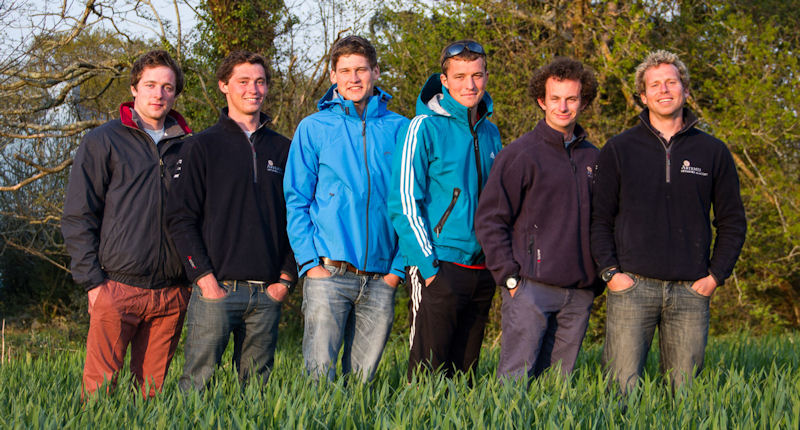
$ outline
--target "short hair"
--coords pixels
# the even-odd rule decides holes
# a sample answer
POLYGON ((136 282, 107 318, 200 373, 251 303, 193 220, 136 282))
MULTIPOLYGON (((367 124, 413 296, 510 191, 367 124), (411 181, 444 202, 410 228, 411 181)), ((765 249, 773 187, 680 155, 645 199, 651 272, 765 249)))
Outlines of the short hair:
POLYGON ((360 36, 354 35, 350 35, 336 41, 331 50, 330 59, 331 57, 331 70, 335 71, 338 60, 341 56, 356 55, 360 55, 366 58, 371 68, 377 67, 377 54, 375 49, 371 43, 366 39, 360 36))
POLYGON ((662 64, 670 64, 676 67, 679 73, 680 80, 685 91, 688 90, 690 85, 689 71, 685 64, 681 61, 677 55, 669 51, 663 50, 657 50, 652 52, 636 67, 635 74, 635 87, 638 95, 645 93, 645 81, 644 76, 647 70, 653 67, 656 67, 662 64))
POLYGON ((174 59, 170 56, 168 52, 164 50, 152 50, 139 57, 132 65, 130 79, 130 85, 135 88, 138 83, 145 69, 148 68, 163 66, 168 67, 174 72, 175 78, 175 87, 176 95, 180 94, 184 87, 184 76, 181 68, 174 59))
POLYGON ((551 77, 557 80, 572 80, 580 82, 581 86, 580 93, 580 99, 582 107, 586 107, 596 98, 598 84, 593 70, 574 59, 565 57, 557 57, 548 64, 535 70, 529 84, 529 94, 535 100, 546 98, 546 82, 551 77))
POLYGON ((219 65, 216 71, 216 79, 227 84, 236 66, 245 63, 261 65, 264 69, 266 82, 269 86, 271 79, 271 74, 268 67, 266 58, 260 54, 248 51, 241 50, 237 50, 229 53, 222 61, 219 65))
POLYGON ((455 59, 463 61, 473 61, 479 58, 483 58, 484 62, 484 69, 487 69, 487 62, 486 55, 473 52, 473 51, 466 49, 459 54, 448 58, 446 58, 448 48, 455 44, 465 44, 474 43, 478 44, 478 42, 472 39, 462 39, 447 44, 442 50, 440 54, 439 61, 441 65, 442 74, 446 75, 450 60, 455 59))

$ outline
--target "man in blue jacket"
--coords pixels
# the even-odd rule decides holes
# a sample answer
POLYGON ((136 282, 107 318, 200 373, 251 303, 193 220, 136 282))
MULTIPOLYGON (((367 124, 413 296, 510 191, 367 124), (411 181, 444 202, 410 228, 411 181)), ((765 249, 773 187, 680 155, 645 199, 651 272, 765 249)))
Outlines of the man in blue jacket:
POLYGON ((408 271, 411 328, 408 378, 421 365, 430 369, 441 369, 450 377, 457 371, 468 372, 476 368, 495 285, 490 272, 486 268, 481 248, 475 236, 474 217, 479 197, 495 157, 501 148, 499 130, 488 119, 492 113, 492 101, 485 89, 488 78, 485 49, 472 39, 450 43, 439 56, 443 73, 432 75, 422 89, 417 102, 417 115, 401 135, 393 168, 393 191, 388 205, 408 271))
POLYGON ((596 97, 597 83, 593 73, 579 62, 568 58, 559 58, 534 72, 530 85, 530 94, 545 114, 535 128, 507 146, 498 156, 479 203, 476 219, 476 232, 485 252, 487 264, 498 284, 502 286, 502 346, 497 377, 528 379, 560 361, 562 373, 571 372, 587 328, 595 287, 600 285, 591 256, 589 236, 590 218, 590 188, 598 149, 586 140, 587 135, 578 122, 579 115, 596 97))
POLYGON ((288 233, 301 276, 305 275, 303 290, 303 312, 305 317, 303 351, 307 371, 315 380, 325 376, 332 380, 336 374, 336 363, 340 348, 344 345, 342 360, 343 374, 354 372, 365 382, 373 378, 391 329, 396 288, 404 273, 398 254, 397 239, 386 210, 395 142, 401 128, 408 123, 407 119, 386 109, 391 96, 375 86, 379 73, 376 50, 365 38, 348 35, 332 47, 330 80, 333 84, 319 103, 319 112, 300 121, 291 145, 284 185, 288 216, 288 233))

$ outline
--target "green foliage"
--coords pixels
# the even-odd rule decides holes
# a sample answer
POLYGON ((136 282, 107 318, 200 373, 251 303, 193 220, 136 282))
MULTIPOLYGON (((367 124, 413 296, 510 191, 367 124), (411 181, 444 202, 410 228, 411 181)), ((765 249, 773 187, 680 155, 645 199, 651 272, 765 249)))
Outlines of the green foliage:
MULTIPOLYGON (((711 339, 706 358, 706 368, 692 386, 672 395, 657 372, 655 356, 648 360, 645 379, 629 397, 621 397, 608 388, 608 380, 599 367, 600 348, 593 345, 580 354, 576 373, 567 379, 552 370, 530 384, 500 383, 493 374, 497 361, 497 348, 485 350, 477 381, 472 388, 463 376, 451 380, 424 374, 409 384, 405 378, 407 351, 405 336, 392 337, 373 385, 340 379, 332 383, 313 384, 304 374, 299 335, 282 333, 273 373, 266 386, 239 385, 227 360, 207 392, 183 394, 177 389, 177 379, 184 360, 180 351, 176 356, 161 395, 143 402, 136 391, 123 382, 112 395, 100 395, 83 404, 79 393, 84 350, 50 352, 43 356, 15 359, 0 366, 0 427, 9 428, 370 428, 412 429, 425 428, 628 428, 641 429, 664 428, 776 428, 796 429, 800 424, 800 338, 797 333, 756 338, 743 334, 711 339)), ((123 374, 119 381, 128 381, 130 374, 123 374)), ((230 349, 224 359, 230 360, 230 349)))

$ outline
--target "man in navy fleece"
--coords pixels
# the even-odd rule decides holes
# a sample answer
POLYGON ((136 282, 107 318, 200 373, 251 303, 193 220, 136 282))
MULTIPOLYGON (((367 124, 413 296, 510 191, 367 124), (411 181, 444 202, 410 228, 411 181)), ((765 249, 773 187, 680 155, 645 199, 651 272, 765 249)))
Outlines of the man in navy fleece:
POLYGON ((476 218, 476 232, 486 255, 487 266, 502 289, 502 347, 497 376, 503 378, 525 378, 538 375, 550 366, 560 362, 562 373, 572 372, 587 326, 596 286, 600 286, 590 252, 589 232, 590 220, 590 187, 598 149, 586 140, 586 131, 577 123, 579 115, 596 98, 597 82, 593 73, 579 62, 568 58, 558 58, 534 72, 530 85, 530 94, 545 114, 535 128, 510 144, 499 153, 479 203, 476 218))

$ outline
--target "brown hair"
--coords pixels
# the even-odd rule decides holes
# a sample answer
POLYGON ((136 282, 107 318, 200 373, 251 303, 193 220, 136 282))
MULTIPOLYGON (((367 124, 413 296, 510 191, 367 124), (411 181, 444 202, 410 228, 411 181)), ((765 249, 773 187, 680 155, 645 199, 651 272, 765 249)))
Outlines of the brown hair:
POLYGON ((487 67, 486 55, 482 54, 476 53, 468 49, 465 49, 460 53, 452 57, 446 58, 448 48, 453 45, 458 44, 465 44, 474 43, 480 45, 477 41, 470 39, 457 40, 446 45, 441 51, 439 61, 441 65, 442 74, 446 75, 450 60, 455 59, 453 58, 463 61, 473 61, 479 58, 483 58, 484 62, 484 71, 487 67))
POLYGON ((581 106, 585 108, 593 101, 597 94, 598 83, 592 70, 578 61, 567 57, 557 57, 548 64, 535 70, 529 84, 529 94, 534 100, 545 99, 546 95, 546 82, 551 77, 557 80, 572 80, 580 82, 581 86, 580 95, 581 106))
POLYGON ((337 41, 332 48, 330 56, 331 60, 331 70, 335 71, 338 60, 341 56, 354 55, 360 55, 366 58, 371 68, 377 67, 377 54, 375 49, 371 43, 366 39, 360 36, 355 35, 351 35, 337 41))
POLYGON ((647 70, 653 67, 656 67, 662 64, 670 64, 676 67, 679 73, 680 80, 684 90, 689 90, 690 81, 688 69, 675 53, 664 50, 659 50, 649 53, 644 61, 636 67, 635 76, 635 86, 638 94, 645 94, 645 82, 644 75, 647 70))
POLYGON ((130 84, 133 88, 138 84, 145 69, 155 67, 162 66, 169 67, 174 72, 175 78, 175 88, 176 96, 181 93, 184 87, 184 76, 181 68, 169 54, 166 50, 152 50, 141 56, 134 62, 131 69, 130 84))
POLYGON ((271 74, 267 65, 267 61, 265 57, 257 53, 241 50, 237 50, 229 53, 221 62, 216 71, 216 76, 217 80, 227 84, 233 72, 233 70, 237 65, 245 63, 261 65, 264 69, 266 82, 269 86, 271 79, 271 74))

